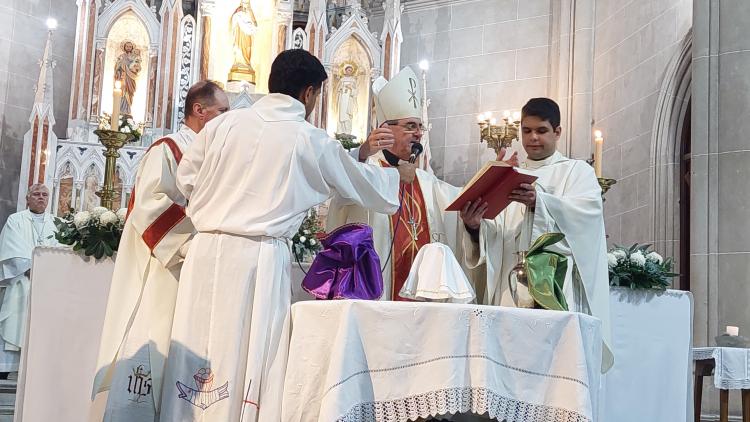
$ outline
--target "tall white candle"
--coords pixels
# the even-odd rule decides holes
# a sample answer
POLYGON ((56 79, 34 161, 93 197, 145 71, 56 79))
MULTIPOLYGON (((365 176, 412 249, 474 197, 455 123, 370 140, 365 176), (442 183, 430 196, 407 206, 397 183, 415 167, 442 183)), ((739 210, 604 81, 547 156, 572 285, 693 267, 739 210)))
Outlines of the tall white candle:
POLYGON ((602 132, 598 130, 595 133, 595 137, 594 141, 595 145, 594 156, 594 169, 597 178, 602 177, 602 161, 603 141, 602 132))
POLYGON ((118 131, 119 129, 119 125, 120 105, 122 96, 121 83, 118 79, 114 85, 113 102, 113 106, 111 118, 111 130, 118 131))

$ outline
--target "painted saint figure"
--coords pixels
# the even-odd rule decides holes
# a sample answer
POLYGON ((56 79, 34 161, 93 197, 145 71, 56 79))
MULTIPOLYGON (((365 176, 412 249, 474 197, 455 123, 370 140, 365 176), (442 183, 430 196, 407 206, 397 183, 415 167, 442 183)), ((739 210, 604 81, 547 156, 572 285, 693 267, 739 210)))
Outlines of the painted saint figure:
POLYGON ((232 15, 230 23, 233 40, 233 48, 234 62, 229 74, 229 80, 245 80, 252 83, 255 83, 255 72, 251 65, 253 37, 258 29, 257 22, 251 7, 249 0, 241 0, 241 4, 232 15))
POLYGON ((142 69, 141 56, 140 50, 136 48, 133 42, 129 41, 125 41, 122 45, 123 53, 119 55, 115 63, 114 76, 115 81, 121 81, 122 89, 122 94, 120 108, 122 114, 132 115, 132 105, 136 87, 137 79, 142 69))
POLYGON ((345 64, 337 85, 337 90, 338 118, 337 133, 347 134, 351 134, 352 130, 352 124, 357 108, 357 89, 356 68, 351 64, 345 64))

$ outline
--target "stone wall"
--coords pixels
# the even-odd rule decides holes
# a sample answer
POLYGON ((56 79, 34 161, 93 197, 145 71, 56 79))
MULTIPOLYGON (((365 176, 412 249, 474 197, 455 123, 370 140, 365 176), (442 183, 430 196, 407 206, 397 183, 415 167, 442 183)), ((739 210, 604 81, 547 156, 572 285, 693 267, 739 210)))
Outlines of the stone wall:
POLYGON ((433 129, 430 134, 432 165, 438 175, 454 185, 462 185, 475 174, 480 165, 493 156, 492 151, 479 141, 476 117, 480 112, 489 111, 499 117, 504 109, 519 110, 528 98, 547 95, 549 76, 550 22, 550 0, 482 0, 470 2, 460 2, 438 7, 430 6, 428 2, 419 2, 419 6, 412 6, 408 1, 402 20, 403 41, 401 60, 402 66, 411 65, 419 73, 417 63, 423 59, 430 61, 427 83, 428 95, 431 99, 430 116, 433 129))
POLYGON ((34 91, 39 73, 39 63, 42 57, 47 31, 45 20, 51 16, 58 20, 58 28, 53 35, 52 58, 56 60, 54 94, 56 124, 54 129, 58 137, 65 137, 68 109, 76 23, 76 4, 74 0, 0 0, 0 67, 0 171, 0 226, 4 225, 8 215, 16 211, 17 195, 22 152, 23 136, 30 129, 29 118, 34 97, 34 91))
MULTIPOLYGON (((680 51, 681 43, 692 25, 692 0, 596 0, 593 88, 593 125, 605 133, 605 144, 603 158, 603 177, 616 178, 618 182, 606 196, 605 221, 610 243, 629 245, 633 243, 654 242, 653 182, 655 165, 660 165, 653 157, 655 138, 654 127, 657 108, 669 63, 680 51)), ((670 251, 679 251, 678 232, 672 234, 670 251)))
MULTIPOLYGON (((726 325, 739 326, 741 335, 748 336, 750 332, 750 308, 747 303, 750 296, 748 277, 750 270, 750 246, 747 241, 750 225, 748 215, 750 191, 750 149, 747 135, 750 130, 750 80, 747 73, 750 68, 750 38, 742 28, 750 19, 750 3, 742 1, 694 1, 694 26, 692 104, 692 151, 693 159, 691 223, 691 288, 695 297, 695 331, 697 344, 713 346, 715 336, 724 333, 726 325)), ((717 413, 718 392, 712 387, 713 381, 707 377, 703 393, 704 413, 717 413)), ((740 415, 739 395, 732 391, 730 401, 731 414, 740 415)))

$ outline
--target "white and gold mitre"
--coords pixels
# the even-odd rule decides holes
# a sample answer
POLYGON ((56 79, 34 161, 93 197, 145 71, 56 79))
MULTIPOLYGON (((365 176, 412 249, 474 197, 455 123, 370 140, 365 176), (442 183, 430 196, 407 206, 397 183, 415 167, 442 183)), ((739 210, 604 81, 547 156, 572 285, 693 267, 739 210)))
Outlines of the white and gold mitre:
POLYGON ((375 105, 378 123, 379 125, 387 121, 409 118, 422 118, 422 94, 416 74, 408 66, 388 81, 382 76, 375 80, 372 87, 375 99, 375 105))

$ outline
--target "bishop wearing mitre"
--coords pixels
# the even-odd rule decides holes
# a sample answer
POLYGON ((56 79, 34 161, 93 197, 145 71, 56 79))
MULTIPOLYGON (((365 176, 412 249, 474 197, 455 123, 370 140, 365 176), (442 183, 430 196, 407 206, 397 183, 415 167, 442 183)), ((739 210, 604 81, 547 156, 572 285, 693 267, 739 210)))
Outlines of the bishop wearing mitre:
MULTIPOLYGON (((591 166, 584 161, 567 158, 556 149, 561 133, 559 106, 549 98, 532 98, 522 109, 522 143, 528 157, 519 167, 538 177, 533 185, 523 184, 511 194, 512 203, 494 219, 482 219, 488 205, 480 200, 467 204, 462 211, 461 216, 470 235, 463 238, 466 261, 471 268, 483 268, 486 273, 486 286, 481 303, 494 305, 515 306, 507 280, 510 272, 517 262, 516 253, 528 249, 531 243, 544 233, 559 232, 566 237, 549 248, 566 257, 568 264, 563 289, 564 297, 569 310, 590 314, 602 320, 602 329, 605 346, 609 345, 610 327, 608 269, 601 189, 591 166)), ((602 365, 603 369, 608 369, 614 361, 609 349, 605 347, 602 365)))
POLYGON ((388 82, 380 76, 373 84, 378 127, 370 134, 367 141, 359 148, 352 150, 352 155, 363 161, 386 168, 396 168, 407 177, 399 185, 399 197, 401 206, 397 214, 389 215, 355 205, 343 203, 346 199, 335 195, 331 202, 326 225, 329 232, 339 226, 350 223, 364 223, 373 227, 375 248, 383 265, 384 299, 395 300, 405 300, 399 294, 409 274, 413 261, 421 247, 433 241, 447 244, 457 257, 463 256, 461 239, 463 228, 457 213, 443 211, 459 195, 460 189, 440 180, 432 174, 417 167, 409 162, 413 152, 412 145, 420 143, 424 129, 422 125, 422 96, 417 77, 410 67, 405 67, 388 82))
POLYGON ((179 131, 164 137, 152 144, 140 162, 116 259, 115 268, 111 284, 94 385, 94 395, 109 389, 104 421, 151 421, 158 420, 162 387, 161 382, 169 346, 169 339, 180 271, 187 244, 195 229, 184 213, 185 198, 176 187, 176 171, 184 153, 206 123, 229 109, 228 97, 215 82, 201 81, 190 87, 185 100, 186 118, 179 131))

